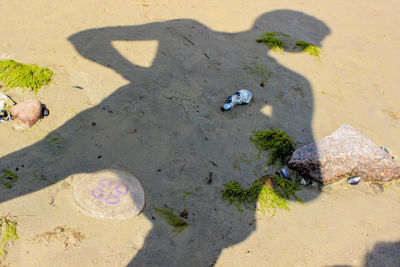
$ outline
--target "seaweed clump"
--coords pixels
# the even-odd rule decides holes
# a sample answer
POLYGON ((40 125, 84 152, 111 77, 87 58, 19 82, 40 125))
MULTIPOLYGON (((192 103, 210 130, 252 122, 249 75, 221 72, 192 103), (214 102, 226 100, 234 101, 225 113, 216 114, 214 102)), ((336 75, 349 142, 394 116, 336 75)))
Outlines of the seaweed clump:
POLYGON ((15 173, 9 170, 5 170, 1 176, 0 177, 0 182, 7 188, 12 188, 16 181, 18 180, 19 176, 15 173))
POLYGON ((224 190, 222 190, 222 199, 228 201, 229 205, 234 204, 241 213, 243 211, 241 207, 243 205, 247 208, 257 210, 263 213, 273 211, 272 217, 275 215, 277 208, 288 210, 290 210, 289 203, 286 201, 292 197, 302 203, 302 200, 295 194, 297 190, 299 190, 298 186, 293 183, 289 180, 276 176, 264 176, 254 181, 250 187, 246 189, 241 186, 238 181, 233 181, 227 184, 224 184, 224 190), (259 208, 257 208, 257 201, 259 204, 259 208))
POLYGON ((17 223, 13 221, 12 221, 5 216, 6 217, 0 217, 0 239, 1 237, 0 244, 0 258, 4 258, 5 257, 7 253, 4 248, 8 241, 13 239, 17 239, 19 238, 16 232, 17 228, 17 223))
POLYGON ((7 60, 3 61, 0 61, 0 81, 4 82, 4 86, 11 88, 16 87, 29 88, 34 91, 35 94, 37 94, 39 89, 43 86, 49 84, 53 76, 53 72, 47 68, 41 68, 35 65, 28 65, 17 62, 13 60, 7 60))
POLYGON ((319 47, 305 41, 297 41, 296 44, 296 46, 300 47, 303 51, 307 52, 311 55, 315 56, 319 59, 320 49, 319 47))
POLYGON ((289 35, 281 32, 266 32, 260 37, 262 38, 257 39, 256 42, 265 44, 266 45, 274 51, 276 52, 279 49, 281 52, 281 54, 284 50, 284 44, 282 39, 278 38, 277 37, 277 36, 290 37, 289 35))
POLYGON ((166 221, 170 226, 174 227, 175 231, 176 231, 179 233, 189 226, 189 224, 184 220, 179 217, 172 212, 173 210, 171 209, 166 206, 161 208, 156 207, 154 208, 157 213, 166 220, 166 221))
POLYGON ((258 132, 253 130, 253 136, 250 136, 250 141, 254 143, 259 152, 258 155, 259 160, 262 151, 267 151, 271 154, 267 161, 268 165, 273 165, 278 161, 283 164, 289 156, 293 153, 295 149, 295 145, 293 139, 287 134, 281 130, 277 129, 273 130, 266 130, 258 132))

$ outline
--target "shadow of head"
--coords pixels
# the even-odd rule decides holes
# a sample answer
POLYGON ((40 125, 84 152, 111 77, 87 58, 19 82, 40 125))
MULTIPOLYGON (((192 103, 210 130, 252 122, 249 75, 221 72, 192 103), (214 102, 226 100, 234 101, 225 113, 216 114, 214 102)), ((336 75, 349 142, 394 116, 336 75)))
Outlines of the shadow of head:
MULTIPOLYGON (((178 19, 169 21, 149 23, 144 25, 107 27, 85 30, 71 36, 68 39, 74 46, 77 51, 86 58, 113 69, 129 80, 135 80, 131 73, 139 66, 137 66, 119 54, 111 44, 112 41, 158 40, 159 44, 159 51, 155 57, 160 58, 160 50, 168 50, 179 49, 175 44, 185 39, 187 46, 206 47, 214 42, 211 37, 213 35, 226 34, 222 32, 215 32, 195 20, 187 19, 178 19), (187 38, 188 35, 199 38, 194 42, 187 38)), ((247 31, 235 33, 230 35, 247 37, 252 41, 260 37, 263 32, 281 32, 290 35, 292 41, 299 41, 303 40, 317 46, 322 46, 322 41, 330 32, 329 28, 321 21, 313 17, 301 12, 290 10, 275 10, 277 11, 268 12, 257 18, 252 28, 247 31)), ((301 49, 295 49, 294 42, 285 48, 286 52, 301 52, 301 49)), ((153 66, 157 67, 159 61, 153 60, 153 66)), ((221 38, 217 39, 222 43, 224 43, 221 38)))
MULTIPOLYGON (((266 13, 259 17, 254 23, 253 30, 259 32, 281 32, 290 35, 290 39, 298 41, 305 41, 317 46, 322 46, 322 42, 326 36, 330 34, 330 29, 323 22, 316 18, 299 11, 287 10, 278 10, 266 13)), ((302 52, 298 49, 294 49, 290 46, 285 48, 285 51, 290 52, 302 52)))

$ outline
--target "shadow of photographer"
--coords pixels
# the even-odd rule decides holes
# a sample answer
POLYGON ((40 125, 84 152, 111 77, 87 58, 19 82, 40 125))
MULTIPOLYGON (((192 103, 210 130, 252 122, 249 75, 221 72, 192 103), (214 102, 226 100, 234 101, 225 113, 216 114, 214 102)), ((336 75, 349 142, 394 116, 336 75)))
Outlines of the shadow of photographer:
MULTIPOLYGON (((74 173, 91 172, 106 168, 119 168, 130 172, 140 179, 146 194, 146 206, 143 212, 154 224, 143 245, 131 262, 129 266, 208 266, 214 263, 223 249, 243 241, 255 230, 255 210, 246 210, 241 213, 221 200, 221 190, 224 184, 239 176, 242 183, 248 183, 255 179, 246 167, 233 168, 233 157, 254 151, 253 144, 247 140, 252 131, 278 127, 304 144, 314 141, 311 126, 313 107, 313 96, 312 89, 307 79, 285 67, 267 54, 268 47, 254 42, 265 32, 281 32, 289 34, 293 40, 305 40, 318 46, 330 32, 327 26, 316 18, 300 12, 288 10, 278 10, 262 14, 248 31, 233 33, 216 32, 193 20, 183 19, 132 26, 121 26, 90 29, 72 35, 68 39, 83 57, 112 69, 130 82, 121 87, 96 106, 78 114, 52 133, 61 135, 65 140, 58 158, 51 157, 44 140, 0 159, 1 166, 15 166, 22 163, 33 170, 40 164, 47 176, 60 180, 74 173), (113 46, 112 41, 135 41, 156 39, 158 47, 153 63, 148 68, 135 65, 118 52, 113 46), (190 227, 178 235, 172 232, 153 209, 164 205, 188 210, 190 227), (225 98, 241 88, 247 88, 252 91, 254 100, 250 105, 236 108, 223 114, 219 109, 225 98), (256 65, 272 71, 267 83, 260 85, 263 81, 248 70, 256 65), (213 181, 209 185, 205 179, 209 173, 213 172, 213 181), (267 105, 272 111, 268 116, 262 111, 267 105), (183 194, 192 192, 183 204, 183 194), (90 122, 97 122, 95 127, 90 126, 90 122)), ((8 191, 0 197, 2 202, 44 187, 36 184, 22 192, 8 191)), ((289 53, 301 51, 288 47, 284 50, 289 53)))

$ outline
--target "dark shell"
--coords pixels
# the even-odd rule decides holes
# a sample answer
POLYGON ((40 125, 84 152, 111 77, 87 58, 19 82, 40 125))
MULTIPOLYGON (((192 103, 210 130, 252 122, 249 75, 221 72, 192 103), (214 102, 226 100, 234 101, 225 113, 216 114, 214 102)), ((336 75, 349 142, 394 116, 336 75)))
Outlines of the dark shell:
POLYGON ((49 114, 49 110, 47 108, 43 108, 42 111, 42 116, 48 116, 49 114))
POLYGON ((379 147, 387 153, 389 153, 389 151, 386 147, 382 146, 379 147))
POLYGON ((348 183, 352 185, 356 185, 360 182, 361 178, 362 177, 350 177, 352 178, 348 178, 347 181, 348 183))
POLYGON ((281 172, 284 177, 284 178, 289 179, 290 179, 290 175, 288 171, 285 169, 283 168, 282 167, 281 172))

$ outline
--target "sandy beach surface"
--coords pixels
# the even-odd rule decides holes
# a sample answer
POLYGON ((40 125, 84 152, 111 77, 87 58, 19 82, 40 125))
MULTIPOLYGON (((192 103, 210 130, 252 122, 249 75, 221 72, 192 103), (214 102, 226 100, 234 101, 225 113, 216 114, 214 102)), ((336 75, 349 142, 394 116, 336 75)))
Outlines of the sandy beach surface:
POLYGON ((19 239, 6 244, 7 256, 0 261, 0 266, 325 266, 400 266, 400 184, 396 180, 381 186, 362 182, 354 187, 341 180, 323 192, 307 186, 298 193, 305 203, 291 202, 291 211, 278 210, 274 217, 247 209, 241 212, 220 198, 224 184, 236 179, 246 186, 264 174, 277 172, 280 166, 267 166, 267 154, 255 161, 257 150, 249 140, 252 131, 280 128, 295 138, 298 147, 319 140, 344 124, 352 125, 380 145, 387 147, 396 160, 400 160, 400 89, 400 27, 400 3, 396 1, 238 0, 204 1, 92 0, 82 1, 13 0, 0 2, 0 60, 12 59, 49 68, 55 72, 54 80, 37 94, 17 88, 5 92, 18 102, 36 97, 50 109, 50 115, 25 131, 16 131, 9 122, 0 124, 0 171, 11 170, 20 177, 12 188, 0 187, 0 216, 12 215, 17 222, 19 239), (138 216, 124 220, 107 220, 90 217, 74 201, 73 190, 80 173, 89 173, 109 168, 127 171, 139 179, 145 191, 147 205, 138 216), (187 209, 189 227, 177 234, 153 209, 165 205, 174 209, 175 214, 187 209), (254 41, 265 32, 282 32, 290 35, 289 43, 282 54, 254 41), (242 88, 250 89, 254 99, 251 104, 222 113, 219 108, 228 96, 242 88), (305 40, 321 47, 322 52, 319 59, 293 47, 296 40, 305 40), (211 171, 213 180, 207 183, 211 171))

